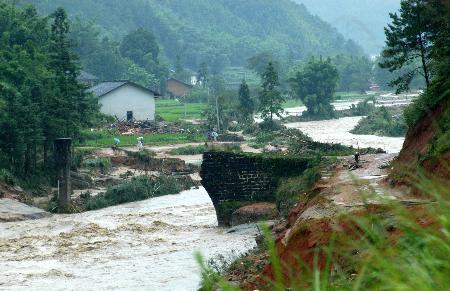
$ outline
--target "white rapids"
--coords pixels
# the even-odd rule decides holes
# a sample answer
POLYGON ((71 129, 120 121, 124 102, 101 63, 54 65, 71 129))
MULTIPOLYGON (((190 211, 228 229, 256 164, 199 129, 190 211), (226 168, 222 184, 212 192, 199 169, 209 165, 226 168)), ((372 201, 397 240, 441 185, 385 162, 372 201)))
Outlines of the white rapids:
POLYGON ((45 219, 0 224, 0 290, 195 290, 199 287, 200 272, 193 253, 199 251, 207 258, 219 254, 227 256, 235 256, 254 247, 255 243, 256 226, 249 225, 238 227, 235 232, 227 233, 227 229, 217 227, 217 218, 211 201, 204 188, 182 192, 177 195, 171 195, 74 215, 54 215, 45 219))

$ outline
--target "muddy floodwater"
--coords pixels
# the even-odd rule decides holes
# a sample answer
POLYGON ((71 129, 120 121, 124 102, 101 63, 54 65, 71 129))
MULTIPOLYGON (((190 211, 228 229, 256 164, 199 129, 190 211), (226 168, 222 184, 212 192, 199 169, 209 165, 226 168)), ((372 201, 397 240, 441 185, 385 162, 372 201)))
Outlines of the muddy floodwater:
POLYGON ((398 153, 401 149, 404 141, 404 137, 384 137, 372 135, 356 135, 349 132, 358 124, 358 122, 364 117, 347 117, 338 119, 320 121, 292 123, 286 124, 287 127, 299 129, 316 141, 328 143, 340 143, 344 145, 358 147, 365 147, 382 148, 388 153, 398 153))
POLYGON ((0 224, 0 290, 189 290, 197 290, 200 279, 200 273, 193 254, 198 250, 207 258, 221 253, 227 256, 234 256, 255 246, 254 236, 257 232, 256 226, 243 226, 230 233, 225 229, 217 227, 217 218, 211 201, 204 188, 182 192, 182 193, 75 215, 58 215, 38 220, 0 224))
MULTIPOLYGON (((197 290, 200 280, 200 273, 193 253, 199 251, 207 258, 222 254, 227 257, 233 257, 254 247, 255 243, 254 238, 258 231, 255 225, 242 226, 230 232, 226 229, 217 227, 217 220, 211 200, 204 189, 200 188, 175 195, 166 196, 75 215, 56 215, 38 220, 20 222, 0 223, 0 290, 197 290)), ((350 117, 332 120, 286 124, 292 128, 298 128, 317 141, 365 147, 383 148, 389 153, 398 153, 402 146, 404 138, 392 138, 369 135, 354 135, 349 132, 362 117, 350 117)))

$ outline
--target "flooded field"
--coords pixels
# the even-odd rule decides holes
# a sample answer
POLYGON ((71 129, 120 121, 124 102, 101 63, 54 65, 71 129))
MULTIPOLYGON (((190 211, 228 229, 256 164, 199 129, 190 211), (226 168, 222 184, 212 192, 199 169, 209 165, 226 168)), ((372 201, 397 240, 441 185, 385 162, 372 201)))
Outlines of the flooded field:
POLYGON ((0 290, 172 290, 197 290, 200 279, 198 267, 193 255, 195 251, 200 251, 204 256, 209 257, 219 254, 234 256, 255 246, 254 236, 257 232, 256 226, 243 226, 228 234, 226 229, 218 228, 214 208, 205 190, 201 188, 182 193, 75 215, 58 215, 38 220, 0 224, 0 290))

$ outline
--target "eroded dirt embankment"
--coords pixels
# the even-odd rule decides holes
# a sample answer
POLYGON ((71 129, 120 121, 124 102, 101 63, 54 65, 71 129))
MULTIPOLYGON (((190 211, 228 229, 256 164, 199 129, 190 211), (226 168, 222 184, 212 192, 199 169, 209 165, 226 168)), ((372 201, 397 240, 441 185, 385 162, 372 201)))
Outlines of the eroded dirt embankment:
POLYGON ((409 173, 413 175, 417 174, 417 170, 421 168, 427 173, 431 174, 435 177, 444 181, 450 181, 450 148, 445 149, 440 153, 438 157, 429 157, 429 153, 438 135, 449 135, 450 132, 442 132, 440 123, 444 119, 449 120, 448 114, 450 114, 450 99, 442 102, 437 107, 432 110, 419 122, 414 126, 410 128, 406 136, 403 147, 399 155, 394 164, 393 179, 402 182, 411 182, 406 180, 409 176, 405 177, 405 173, 409 173))
MULTIPOLYGON (((300 286, 307 282, 301 282, 302 278, 301 274, 305 268, 313 268, 315 256, 318 255, 318 267, 323 269, 327 256, 323 253, 317 253, 317 249, 328 246, 333 239, 337 247, 336 259, 339 261, 340 252, 358 254, 353 245, 347 242, 358 239, 354 217, 361 216, 366 216, 370 213, 387 213, 388 201, 395 200, 410 206, 415 214, 421 213, 421 205, 427 201, 419 199, 404 189, 394 189, 385 183, 385 178, 389 171, 388 163, 395 157, 390 154, 364 155, 358 169, 350 170, 353 162, 351 157, 344 158, 337 163, 330 176, 321 179, 314 190, 309 193, 304 193, 296 206, 285 221, 274 227, 273 232, 276 238, 276 248, 283 267, 283 275, 286 285, 290 285, 293 280, 301 280, 294 285, 300 286)), ((243 269, 231 269, 226 276, 230 281, 238 281, 244 290, 271 290, 271 285, 266 281, 274 278, 273 267, 268 261, 266 252, 249 258, 255 268, 243 269)), ((355 266, 347 260, 342 260, 338 268, 345 268, 349 273, 355 266)), ((424 225, 430 221, 423 221, 424 225)), ((395 235, 395 228, 391 231, 395 235)))

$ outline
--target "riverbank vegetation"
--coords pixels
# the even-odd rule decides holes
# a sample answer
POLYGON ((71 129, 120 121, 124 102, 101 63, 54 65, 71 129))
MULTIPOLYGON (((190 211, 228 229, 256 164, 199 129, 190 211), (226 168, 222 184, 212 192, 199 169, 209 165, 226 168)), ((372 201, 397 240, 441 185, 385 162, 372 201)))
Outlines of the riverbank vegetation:
POLYGON ((77 145, 81 147, 111 147, 114 143, 114 138, 119 138, 120 142, 118 146, 122 147, 133 146, 137 146, 137 137, 144 137, 144 145, 157 145, 174 144, 194 142, 205 142, 205 137, 201 133, 177 133, 145 134, 140 135, 136 134, 132 135, 122 135, 113 131, 108 131, 84 131, 77 145))
POLYGON ((73 53, 69 37, 70 26, 66 12, 61 7, 47 17, 40 17, 33 6, 18 8, 0 0, 0 23, 2 39, 0 51, 0 128, 2 135, 0 142, 0 166, 19 178, 29 181, 39 176, 36 180, 45 181, 44 177, 52 172, 53 158, 52 151, 54 139, 58 137, 71 137, 76 140, 80 135, 82 129, 90 125, 98 113, 97 100, 85 92, 85 87, 78 83, 77 78, 80 70, 77 58, 73 53))
POLYGON ((391 108, 384 107, 380 107, 371 113, 366 117, 360 120, 354 129, 351 130, 351 133, 355 134, 368 135, 373 135, 394 137, 398 137, 405 136, 408 128, 403 115, 403 109, 390 107, 391 108))
POLYGON ((177 194, 196 185, 189 177, 177 177, 162 175, 159 176, 143 176, 133 177, 131 180, 115 186, 109 187, 106 191, 95 196, 91 196, 87 194, 81 197, 81 203, 86 211, 94 210, 125 203, 143 200, 160 196, 172 194, 177 194))
POLYGON ((207 146, 203 145, 200 145, 196 146, 187 146, 173 149, 167 152, 171 155, 197 155, 202 154, 207 150, 207 146))
MULTIPOLYGON (((380 193, 367 184, 363 192, 364 204, 352 210, 349 206, 341 213, 314 217, 315 209, 306 209, 301 203, 294 209, 286 222, 270 231, 264 227, 264 255, 254 258, 246 256, 251 267, 243 269, 235 266, 226 272, 226 278, 239 282, 239 286, 235 288, 205 264, 201 264, 204 290, 212 290, 218 286, 223 289, 302 290, 440 290, 448 288, 450 226, 447 219, 450 212, 449 172, 448 163, 450 150, 449 135, 450 90, 449 75, 450 62, 449 29, 450 10, 447 2, 435 0, 402 0, 400 14, 391 14, 392 22, 386 30, 387 47, 383 53, 383 67, 388 68, 393 72, 401 71, 392 84, 400 91, 407 90, 415 76, 421 77, 427 88, 423 94, 409 106, 405 113, 406 124, 409 128, 403 149, 392 166, 398 175, 408 176, 407 184, 415 197, 422 199, 421 204, 399 199, 381 199, 380 203, 373 203, 370 199, 381 198, 380 193), (309 210, 308 220, 302 217, 309 210)), ((389 127, 385 122, 393 117, 385 107, 374 111, 381 121, 367 119, 363 124, 389 127)), ((395 174, 388 179, 392 185, 396 184, 395 174)), ((324 200, 330 189, 326 188, 321 193, 324 200)), ((327 203, 326 210, 333 210, 327 203)), ((405 179, 400 184, 405 188, 405 179)))
POLYGON ((287 288, 295 290, 307 289, 334 290, 349 290, 362 289, 366 290, 416 288, 423 290, 438 290, 445 289, 447 285, 447 274, 450 268, 447 258, 450 254, 448 246, 450 229, 447 220, 449 210, 447 186, 421 178, 417 181, 419 187, 423 189, 428 197, 437 202, 424 205, 409 206, 389 200, 381 208, 367 205, 365 209, 330 219, 313 219, 303 224, 302 228, 297 230, 303 238, 304 244, 299 243, 289 256, 293 259, 288 259, 286 252, 282 258, 279 252, 282 247, 275 242, 272 234, 267 227, 263 227, 263 238, 257 248, 236 261, 220 267, 227 278, 247 278, 238 287, 232 286, 217 271, 216 264, 201 264, 204 290, 212 290, 219 285, 222 289, 238 290, 242 288, 283 290, 287 288), (329 229, 330 233, 324 233, 324 229, 329 229), (309 244, 310 240, 316 243, 309 244))

